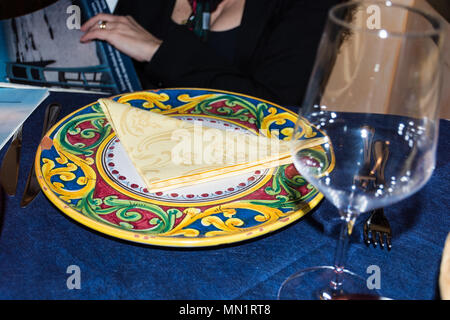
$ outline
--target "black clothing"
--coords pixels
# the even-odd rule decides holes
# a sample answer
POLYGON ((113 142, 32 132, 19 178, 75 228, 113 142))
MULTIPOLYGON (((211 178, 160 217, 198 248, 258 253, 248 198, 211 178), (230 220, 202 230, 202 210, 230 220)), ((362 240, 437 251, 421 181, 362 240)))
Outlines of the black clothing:
POLYGON ((242 21, 236 34, 232 64, 207 43, 203 42, 184 26, 175 24, 171 19, 175 0, 120 0, 114 13, 121 15, 131 15, 140 24, 163 42, 149 63, 136 63, 136 68, 144 88, 149 89, 157 87, 190 87, 220 89, 242 93, 269 100, 282 105, 299 105, 303 98, 314 62, 316 53, 329 9, 340 0, 246 0, 242 21))
POLYGON ((237 41, 237 37, 240 27, 237 27, 230 30, 217 32, 215 31, 210 31, 207 41, 207 45, 211 48, 213 48, 216 53, 217 54, 225 59, 230 65, 233 64, 236 50, 237 41))

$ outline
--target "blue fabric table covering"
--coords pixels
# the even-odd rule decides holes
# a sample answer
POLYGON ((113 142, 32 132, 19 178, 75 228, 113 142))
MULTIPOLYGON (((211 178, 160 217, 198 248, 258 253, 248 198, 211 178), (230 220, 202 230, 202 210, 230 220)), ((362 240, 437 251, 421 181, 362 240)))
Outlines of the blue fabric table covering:
MULTIPOLYGON (((24 210, 19 205, 25 182, 39 142, 45 106, 51 102, 60 102, 64 107, 62 117, 97 99, 100 95, 53 92, 26 122, 23 131, 23 145, 17 196, 6 198, 4 217, 1 222, 0 245, 0 299, 275 299, 280 285, 288 276, 304 268, 332 263, 339 226, 337 210, 326 200, 302 219, 280 230, 262 237, 230 245, 200 249, 178 249, 139 245, 106 236, 83 226, 61 213, 42 193, 24 210), (69 290, 66 283, 68 277, 67 268, 72 265, 79 266, 81 273, 81 288, 69 290)), ((366 216, 361 216, 351 240, 347 267, 363 277, 368 277, 367 268, 372 265, 380 266, 381 273, 381 291, 385 296, 395 299, 439 299, 438 282, 440 262, 445 239, 450 229, 449 165, 450 145, 450 122, 442 120, 440 124, 440 137, 436 170, 428 184, 415 195, 384 210, 393 228, 393 248, 390 252, 376 248, 367 248, 362 239, 362 226, 366 216)), ((7 147, 0 152, 2 158, 7 147)))

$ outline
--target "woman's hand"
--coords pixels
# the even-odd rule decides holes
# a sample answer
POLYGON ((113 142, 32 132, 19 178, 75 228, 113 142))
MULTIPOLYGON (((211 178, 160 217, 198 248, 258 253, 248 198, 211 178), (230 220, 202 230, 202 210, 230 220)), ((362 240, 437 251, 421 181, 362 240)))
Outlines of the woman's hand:
POLYGON ((162 42, 142 27, 130 16, 117 16, 109 14, 105 14, 101 13, 93 17, 83 24, 80 30, 86 33, 81 37, 80 42, 85 43, 94 40, 102 40, 106 41, 120 51, 134 59, 141 62, 146 62, 150 61, 162 42), (105 28, 100 28, 101 21, 106 23, 105 28))

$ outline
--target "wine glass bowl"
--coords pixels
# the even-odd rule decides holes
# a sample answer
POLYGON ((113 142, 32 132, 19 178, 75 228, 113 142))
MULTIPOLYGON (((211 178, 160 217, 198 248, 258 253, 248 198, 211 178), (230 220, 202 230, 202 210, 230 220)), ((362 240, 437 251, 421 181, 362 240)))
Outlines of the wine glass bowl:
POLYGON ((433 172, 437 145, 439 104, 442 71, 443 20, 419 9, 384 1, 354 1, 336 6, 330 10, 305 98, 299 113, 299 118, 292 140, 292 155, 296 169, 313 185, 339 210, 343 223, 333 266, 317 267, 296 274, 284 282, 279 292, 279 299, 298 299, 303 297, 330 298, 345 294, 373 294, 362 279, 344 268, 348 239, 352 232, 355 220, 361 213, 390 205, 411 196, 426 184, 433 172), (322 141, 316 140, 331 158, 312 166, 306 159, 313 158, 317 145, 308 145, 303 137, 306 129, 313 127, 323 135, 322 141), (384 141, 389 147, 389 159, 383 166, 384 180, 377 179, 377 171, 381 170, 379 160, 372 156, 372 141, 384 141), (310 290, 302 290, 308 279, 318 287, 312 296, 310 290), (332 160, 332 170, 324 170, 330 166, 332 160))
MULTIPOLYGON (((328 138, 327 142, 323 144, 323 148, 329 153, 333 153, 335 163, 332 171, 323 172, 319 169, 322 165, 312 166, 303 160, 314 155, 315 149, 304 149, 297 151, 301 141, 294 141, 293 149, 295 166, 307 180, 322 192, 328 200, 344 214, 367 212, 380 207, 386 207, 407 197, 419 190, 429 179, 433 171, 435 163, 435 153, 437 142, 437 121, 419 120, 400 116, 368 114, 355 116, 347 113, 343 114, 336 113, 335 122, 324 126, 317 126, 328 138), (368 152, 365 145, 369 135, 373 137, 369 140, 382 140, 388 143, 392 151, 385 172, 385 183, 375 185, 375 161, 366 161, 365 153, 371 154, 371 147, 368 152), (366 126, 362 126, 358 123, 371 123, 372 134, 366 126)), ((307 115, 302 111, 303 116, 308 119, 307 115)))

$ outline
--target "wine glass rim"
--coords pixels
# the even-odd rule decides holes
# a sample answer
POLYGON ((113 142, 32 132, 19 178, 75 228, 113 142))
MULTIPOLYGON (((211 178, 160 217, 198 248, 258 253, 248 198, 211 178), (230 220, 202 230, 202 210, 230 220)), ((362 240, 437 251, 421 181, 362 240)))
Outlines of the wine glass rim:
POLYGON ((397 3, 394 3, 389 0, 382 1, 378 0, 367 1, 353 0, 348 2, 336 5, 329 10, 329 19, 335 23, 348 29, 360 32, 366 32, 364 33, 379 35, 380 31, 386 31, 389 38, 398 37, 404 38, 415 37, 428 37, 442 35, 445 33, 444 26, 444 20, 439 16, 421 9, 397 3), (429 20, 434 20, 437 22, 438 26, 432 30, 420 31, 393 32, 385 29, 371 29, 362 27, 358 27, 339 18, 335 14, 337 10, 354 5, 361 4, 369 6, 370 5, 388 5, 389 2, 389 7, 395 7, 404 9, 407 11, 418 14, 429 20))

